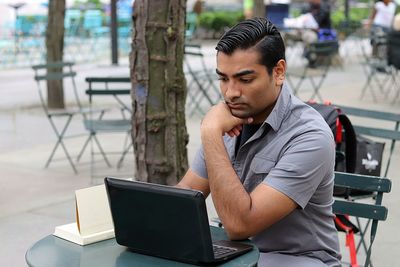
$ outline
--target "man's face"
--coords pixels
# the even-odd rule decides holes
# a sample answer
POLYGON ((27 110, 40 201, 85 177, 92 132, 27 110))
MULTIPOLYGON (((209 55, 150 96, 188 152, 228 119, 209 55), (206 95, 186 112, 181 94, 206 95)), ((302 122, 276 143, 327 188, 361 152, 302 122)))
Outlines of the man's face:
POLYGON ((272 110, 277 99, 283 82, 285 69, 285 63, 282 59, 273 70, 272 75, 269 75, 265 66, 260 64, 260 53, 253 49, 249 49, 245 50, 237 49, 230 56, 218 51, 217 58, 217 69, 216 71, 219 76, 221 92, 233 115, 240 118, 244 118, 253 117, 255 123, 262 123, 272 110))

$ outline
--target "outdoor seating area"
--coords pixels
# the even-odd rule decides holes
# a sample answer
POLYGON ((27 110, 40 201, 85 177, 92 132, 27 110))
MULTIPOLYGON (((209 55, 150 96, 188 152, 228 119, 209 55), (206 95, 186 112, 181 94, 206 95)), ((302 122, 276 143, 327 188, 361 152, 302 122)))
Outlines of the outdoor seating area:
MULTIPOLYGON (((0 237, 9 245, 0 251, 0 266, 25 266, 32 259, 43 261, 34 254, 39 239, 44 245, 40 249, 43 254, 52 246, 57 247, 57 253, 62 254, 65 243, 54 244, 52 233, 56 226, 75 221, 77 214, 75 190, 104 183, 104 177, 135 178, 135 149, 131 134, 137 130, 131 119, 136 107, 132 105, 132 64, 130 55, 134 30, 132 23, 132 10, 127 8, 129 1, 122 1, 117 8, 118 55, 122 61, 118 64, 111 64, 111 16, 108 7, 76 6, 66 9, 63 61, 46 62, 46 47, 45 43, 47 16, 17 14, 22 7, 15 7, 15 20, 0 29, 0 90, 4 91, 0 103, 0 168, 3 172, 0 183, 6 190, 0 198, 0 237), (48 100, 61 99, 63 106, 52 106, 48 100)), ((363 172, 346 162, 343 169, 335 168, 334 186, 343 190, 341 194, 334 193, 333 211, 335 215, 343 266, 396 266, 400 237, 396 234, 400 219, 400 212, 395 208, 400 199, 399 175, 400 167, 400 31, 366 31, 364 18, 345 22, 332 17, 333 34, 326 38, 319 36, 310 42, 302 36, 309 28, 294 28, 285 26, 285 20, 300 12, 302 5, 298 2, 266 5, 266 15, 279 26, 285 43, 287 68, 284 78, 294 95, 304 102, 331 105, 349 118, 354 129, 354 144, 341 143, 349 134, 338 118, 335 123, 341 140, 336 142, 336 164, 346 155, 346 147, 355 146, 360 155, 356 155, 368 171, 363 172)), ((200 127, 204 116, 211 107, 223 101, 218 78, 215 46, 221 34, 230 27, 224 19, 228 13, 234 25, 237 12, 243 20, 241 1, 230 6, 219 3, 205 4, 202 11, 187 10, 184 44, 183 71, 186 81, 186 100, 185 111, 188 140, 187 149, 189 165, 194 159, 202 139, 200 127)), ((102 259, 108 265, 105 252, 98 259, 84 246, 78 253, 73 246, 67 246, 67 250, 82 263, 85 259, 80 258, 85 252, 91 260, 102 259)), ((222 227, 212 199, 208 196, 206 208, 210 225, 222 227)), ((113 240, 100 246, 100 251, 113 250, 112 260, 127 262, 120 254, 121 248, 113 240)), ((158 63, 164 64, 169 58, 154 56, 158 63)), ((166 25, 153 23, 150 28, 162 28, 166 25)), ((166 119, 162 117, 157 121, 164 124, 166 119)), ((251 254, 258 256, 258 249, 251 254)))
MULTIPOLYGON (((110 16, 106 14, 104 10, 98 9, 89 9, 83 10, 76 8, 70 8, 66 10, 64 23, 65 31, 64 41, 65 45, 65 53, 64 60, 77 62, 97 61, 110 56, 110 51, 109 46, 111 41, 110 28, 111 21, 110 16)), ((18 67, 28 67, 35 64, 44 64, 46 57, 46 50, 45 41, 47 18, 47 14, 37 15, 26 15, 22 14, 17 16, 14 22, 8 22, 3 25, 0 20, 0 26, 4 28, 0 33, 0 69, 8 69, 18 67)), ((121 1, 118 10, 118 49, 121 56, 127 56, 130 50, 131 37, 133 32, 133 28, 130 21, 131 15, 131 10, 129 6, 125 6, 127 1, 121 1)), ((24 5, 19 8, 23 11, 24 5)))

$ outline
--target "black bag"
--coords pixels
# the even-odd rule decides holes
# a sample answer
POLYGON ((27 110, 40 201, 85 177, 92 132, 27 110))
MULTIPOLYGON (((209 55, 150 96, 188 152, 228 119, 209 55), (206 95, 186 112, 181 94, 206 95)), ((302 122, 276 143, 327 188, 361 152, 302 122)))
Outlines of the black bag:
MULTIPOLYGON (((383 154, 385 143, 377 142, 357 134, 357 152, 355 168, 355 173, 360 174, 375 176, 380 176, 381 172, 381 166, 383 154)), ((347 196, 354 196, 369 195, 373 192, 352 189, 352 190, 344 194, 347 196)))
POLYGON ((353 127, 348 117, 338 108, 332 105, 328 104, 320 104, 313 102, 307 102, 307 104, 317 110, 325 120, 331 129, 333 133, 335 139, 336 147, 336 154, 335 171, 354 173, 355 171, 356 160, 357 154, 356 135, 353 127))
MULTIPOLYGON (((339 108, 329 104, 320 104, 313 102, 307 102, 307 104, 314 108, 320 113, 327 123, 331 129, 335 138, 336 148, 335 167, 335 171, 354 173, 356 168, 357 148, 357 143, 355 131, 349 119, 339 108)), ((350 192, 346 188, 342 187, 334 186, 334 196, 348 196, 350 192)))
POLYGON ((357 156, 355 169, 355 173, 360 174, 375 176, 381 176, 381 166, 383 154, 385 143, 380 142, 376 142, 370 139, 364 137, 360 135, 357 135, 357 156))

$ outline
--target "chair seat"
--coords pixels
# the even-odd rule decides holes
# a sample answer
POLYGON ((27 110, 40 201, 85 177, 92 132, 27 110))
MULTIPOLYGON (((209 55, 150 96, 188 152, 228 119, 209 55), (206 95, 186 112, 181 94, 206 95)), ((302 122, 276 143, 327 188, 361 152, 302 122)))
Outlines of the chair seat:
POLYGON ((91 132, 127 132, 131 130, 131 121, 127 119, 115 120, 108 120, 104 119, 106 120, 86 120, 84 121, 84 125, 85 129, 91 132))

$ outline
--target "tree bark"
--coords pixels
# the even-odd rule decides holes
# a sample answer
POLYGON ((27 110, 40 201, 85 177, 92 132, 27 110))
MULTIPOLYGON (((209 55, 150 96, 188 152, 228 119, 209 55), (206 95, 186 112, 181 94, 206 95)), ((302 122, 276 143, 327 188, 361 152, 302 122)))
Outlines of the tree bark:
MULTIPOLYGON (((48 23, 46 33, 46 49, 47 53, 46 58, 47 63, 59 61, 63 61, 64 33, 65 2, 65 0, 50 0, 48 8, 48 23)), ((65 108, 64 99, 63 84, 62 80, 47 81, 47 86, 48 108, 65 108)), ((53 71, 61 71, 60 69, 58 70, 54 69, 53 71)))
POLYGON ((173 185, 184 175, 188 167, 186 146, 188 142, 188 136, 186 128, 185 117, 186 84, 183 72, 184 36, 186 0, 135 0, 133 19, 135 27, 130 58, 133 114, 132 119, 132 137, 134 142, 137 179, 148 182, 173 185))

